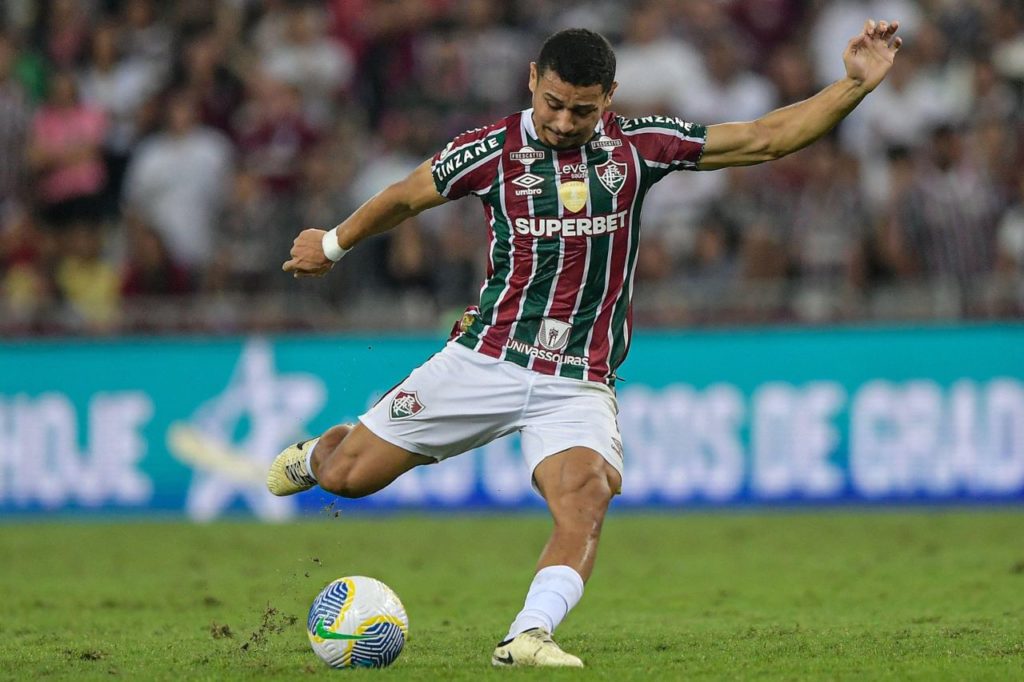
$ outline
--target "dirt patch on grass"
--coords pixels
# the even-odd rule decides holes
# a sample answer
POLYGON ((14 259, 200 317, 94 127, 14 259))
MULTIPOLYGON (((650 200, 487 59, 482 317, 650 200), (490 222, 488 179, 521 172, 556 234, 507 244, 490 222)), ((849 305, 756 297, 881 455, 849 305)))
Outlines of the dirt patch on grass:
POLYGON ((69 658, 86 661, 97 661, 106 658, 108 654, 102 650, 94 649, 79 650, 71 649, 64 649, 63 654, 69 658))
POLYGON ((268 604, 262 615, 261 623, 241 647, 241 651, 248 651, 252 648, 262 646, 270 636, 281 634, 287 628, 295 624, 298 620, 296 616, 282 613, 275 607, 268 604))
POLYGON ((212 639, 234 638, 234 634, 229 625, 225 624, 220 624, 216 622, 211 622, 209 629, 212 639))

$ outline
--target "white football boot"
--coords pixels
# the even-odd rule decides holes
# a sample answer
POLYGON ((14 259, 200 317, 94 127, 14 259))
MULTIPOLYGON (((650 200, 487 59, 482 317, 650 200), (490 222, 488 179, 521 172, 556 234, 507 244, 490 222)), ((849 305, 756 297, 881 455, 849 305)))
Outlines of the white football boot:
POLYGON ((267 477, 266 485, 270 492, 277 496, 287 496, 310 489, 317 484, 317 480, 310 476, 306 468, 306 461, 310 450, 316 446, 320 438, 315 438, 291 445, 279 454, 271 465, 267 477))
POLYGON ((498 644, 492 655, 492 665, 497 666, 577 667, 584 667, 581 659, 565 652, 553 641, 551 634, 540 628, 532 628, 498 644))

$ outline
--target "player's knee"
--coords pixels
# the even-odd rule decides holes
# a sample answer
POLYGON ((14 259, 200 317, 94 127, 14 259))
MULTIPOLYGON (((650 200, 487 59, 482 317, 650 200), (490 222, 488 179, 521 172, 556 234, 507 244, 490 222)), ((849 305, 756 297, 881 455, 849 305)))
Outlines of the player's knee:
POLYGON ((549 495, 549 502, 556 513, 563 508, 571 512, 581 512, 585 514, 602 516, 615 492, 606 469, 607 465, 602 459, 580 466, 574 466, 563 471, 554 490, 549 495))
MULTIPOLYGON (((360 474, 360 470, 366 468, 358 466, 358 453, 342 446, 339 438, 336 447, 329 457, 325 458, 316 473, 320 487, 326 491, 345 498, 357 498, 366 496, 376 491, 375 487, 369 486, 360 474)), ((347 429, 350 427, 334 427, 347 429)))
POLYGON ((352 426, 347 424, 333 426, 321 435, 314 451, 313 458, 314 470, 329 458, 352 430, 352 426))

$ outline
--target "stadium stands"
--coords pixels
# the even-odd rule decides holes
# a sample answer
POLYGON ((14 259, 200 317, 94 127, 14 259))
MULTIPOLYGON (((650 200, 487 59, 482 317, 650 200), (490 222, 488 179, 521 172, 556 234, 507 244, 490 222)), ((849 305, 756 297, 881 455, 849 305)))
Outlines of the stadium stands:
POLYGON ((786 160, 763 167, 668 177, 646 205, 646 236, 637 277, 636 320, 646 326, 1020 318, 1024 313, 1024 15, 1017 2, 917 3, 904 0, 810 3, 793 0, 610 2, 606 0, 390 0, 158 2, 152 0, 54 0, 2 5, 0 41, 0 337, 172 332, 442 328, 477 295, 485 235, 478 206, 469 201, 447 206, 360 247, 327 281, 296 282, 280 271, 293 235, 303 226, 330 227, 387 181, 397 179, 457 133, 528 105, 527 65, 545 35, 570 24, 583 24, 606 33, 619 51, 621 84, 614 109, 623 113, 666 113, 706 123, 746 116, 805 97, 835 76, 842 47, 868 14, 902 19, 906 42, 891 78, 829 138, 786 160))

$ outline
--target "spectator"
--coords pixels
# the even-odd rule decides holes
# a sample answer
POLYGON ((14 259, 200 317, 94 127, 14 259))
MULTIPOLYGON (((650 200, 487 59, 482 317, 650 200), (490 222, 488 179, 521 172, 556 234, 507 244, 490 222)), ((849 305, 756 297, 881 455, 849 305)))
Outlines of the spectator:
POLYGON ((771 53, 768 65, 767 73, 776 91, 776 97, 775 106, 784 106, 786 102, 796 102, 810 97, 816 90, 814 83, 813 67, 805 52, 798 44, 788 43, 779 47, 771 53))
POLYGON ((1024 175, 1020 175, 1018 181, 1017 195, 1013 204, 1000 221, 997 234, 998 257, 997 261, 999 270, 1016 274, 1024 274, 1024 175))
POLYGON ((57 300, 56 285, 53 279, 53 261, 56 250, 56 239, 51 232, 39 229, 29 212, 15 208, 4 212, 4 224, 0 234, 0 317, 3 321, 1 329, 24 333, 45 331, 45 318, 55 305, 57 300))
POLYGON ((170 98, 165 131, 142 144, 129 167, 125 185, 125 198, 127 205, 155 228, 167 245, 172 257, 196 275, 213 257, 215 222, 222 209, 232 162, 232 152, 229 141, 222 134, 198 124, 196 103, 188 94, 178 93, 170 98))
POLYGON ((129 299, 140 297, 165 296, 182 296, 192 291, 192 284, 187 270, 174 261, 159 233, 146 223, 134 216, 126 218, 128 242, 127 253, 121 277, 120 290, 122 298, 129 299))
POLYGON ((96 226, 76 221, 69 229, 65 238, 61 240, 61 257, 58 263, 56 279, 60 295, 65 304, 69 324, 90 333, 103 333, 115 330, 120 310, 120 278, 115 267, 103 257, 103 241, 101 232, 96 226))
POLYGON ((152 0, 125 0, 123 12, 126 27, 124 39, 127 56, 140 61, 148 66, 154 78, 162 82, 169 76, 173 61, 174 36, 171 28, 158 17, 152 0))
POLYGON ((261 80, 256 88, 257 98, 247 114, 254 119, 242 126, 239 135, 239 143, 243 165, 257 176, 271 194, 281 197, 291 197, 297 188, 303 155, 310 151, 317 141, 318 135, 304 116, 300 94, 296 87, 269 78, 261 80))
POLYGON ((287 225, 294 222, 294 217, 280 202, 276 202, 258 175, 243 166, 234 174, 222 212, 216 223, 214 258, 213 266, 209 268, 204 288, 224 292, 265 292, 271 288, 272 276, 279 274, 278 255, 289 245, 287 225))
POLYGON ((306 225, 330 227, 386 184, 437 152, 439 143, 521 102, 527 79, 510 56, 531 50, 551 31, 569 24, 593 27, 620 43, 615 112, 676 115, 708 123, 757 114, 806 97, 837 75, 836 41, 859 29, 866 16, 898 18, 907 41, 888 80, 841 124, 834 158, 811 151, 779 161, 766 176, 756 170, 672 175, 643 203, 648 234, 638 255, 637 285, 647 288, 635 317, 642 324, 958 316, 1024 316, 1019 233, 1024 132, 1024 15, 1019 2, 926 0, 634 0, 194 0, 168 4, 150 0, 21 0, 3 5, 0 63, 0 332, 85 331, 80 313, 58 318, 55 248, 71 235, 47 230, 106 217, 115 230, 92 231, 98 261, 124 273, 123 291, 132 309, 112 322, 138 330, 199 328, 248 329, 303 325, 435 325, 439 310, 471 298, 481 275, 473 267, 488 235, 477 211, 439 210, 408 229, 372 240, 327 283, 294 282, 277 272, 297 228, 306 225))
POLYGON ((10 36, 0 33, 0 212, 22 192, 26 174, 25 159, 25 141, 32 115, 28 95, 25 89, 14 74, 16 55, 16 48, 10 36))
MULTIPOLYGON (((866 17, 883 17, 898 18, 905 45, 912 45, 919 25, 923 17, 922 8, 913 0, 829 0, 811 23, 809 47, 816 70, 816 84, 820 87, 840 79, 844 74, 842 61, 836 58, 834 49, 836 44, 843 44, 849 35, 855 34, 863 25, 866 17)), ((902 53, 896 63, 903 59, 902 53)))
MULTIPOLYGON (((728 11, 737 26, 745 35, 754 41, 754 48, 758 54, 771 54, 781 45, 791 41, 803 27, 803 20, 808 10, 807 3, 796 0, 729 0, 728 11)), ((799 100, 786 100, 790 102, 799 100)))
POLYGON ((994 223, 997 207, 995 197, 987 178, 966 153, 962 131, 943 125, 933 132, 931 148, 917 170, 914 186, 892 218, 900 235, 903 251, 904 274, 924 276, 942 285, 953 287, 958 298, 956 304, 966 313, 976 276, 992 271, 995 262, 994 223))
POLYGON ((107 174, 102 155, 102 146, 106 136, 107 118, 101 110, 79 100, 77 85, 70 71, 58 71, 50 81, 48 101, 35 115, 29 152, 29 163, 35 174, 36 196, 46 221, 52 226, 62 227, 75 220, 97 221, 102 211, 102 197, 107 181, 107 174))
POLYGON ((69 69, 74 67, 86 51, 89 33, 88 16, 88 3, 80 0, 49 0, 43 3, 39 14, 40 28, 45 55, 51 63, 59 69, 69 69))
POLYGON ((464 27, 454 42, 461 53, 468 70, 469 94, 473 101, 484 104, 488 113, 517 105, 526 91, 526 84, 518 64, 518 56, 525 50, 532 51, 534 40, 528 35, 500 22, 502 12, 508 12, 508 4, 493 0, 461 0, 458 7, 464 27))
POLYGON ((834 141, 822 141, 806 150, 807 181, 795 196, 793 222, 787 247, 798 284, 794 305, 800 318, 811 321, 839 320, 852 313, 848 306, 855 305, 855 293, 863 289, 865 283, 864 264, 864 249, 871 223, 859 185, 857 158, 841 153, 834 141))
POLYGON ((999 223, 997 234, 997 253, 996 270, 997 274, 996 311, 999 315, 1017 317, 1024 315, 1024 174, 1018 178, 1018 186, 1015 201, 999 223))
POLYGON ((216 30, 208 29, 195 34, 184 47, 181 63, 177 67, 173 89, 189 91, 196 99, 199 107, 201 123, 215 129, 230 137, 235 137, 236 115, 245 100, 245 86, 226 60, 226 47, 216 30))
POLYGON ((138 137, 137 119, 143 103, 156 89, 158 85, 150 68, 139 60, 122 58, 119 49, 120 31, 115 23, 106 22, 97 27, 93 33, 89 61, 80 78, 82 101, 104 110, 108 123, 103 149, 104 157, 109 177, 106 194, 105 209, 109 215, 117 211, 123 177, 132 148, 138 137))
POLYGON ((272 78, 293 85, 301 94, 304 113, 313 124, 319 126, 326 125, 331 119, 335 110, 334 100, 350 83, 354 66, 352 56, 344 45, 329 38, 325 32, 325 14, 321 8, 311 3, 303 3, 290 8, 287 13, 286 28, 282 40, 269 46, 263 57, 263 67, 272 78))
POLYGON ((733 120, 747 121, 755 119, 769 111, 776 100, 776 94, 770 81, 750 70, 747 61, 747 55, 736 47, 740 43, 734 33, 722 31, 710 37, 703 51, 707 77, 696 82, 677 98, 674 103, 676 112, 680 112, 689 120, 701 121, 710 124, 733 120))
POLYGON ((668 18, 663 3, 648 0, 637 4, 630 13, 624 40, 616 49, 617 71, 616 80, 624 85, 615 92, 615 110, 627 115, 632 113, 680 115, 680 103, 687 101, 696 88, 703 86, 706 76, 702 60, 692 46, 668 31, 668 18))

